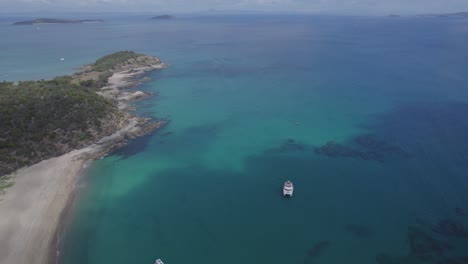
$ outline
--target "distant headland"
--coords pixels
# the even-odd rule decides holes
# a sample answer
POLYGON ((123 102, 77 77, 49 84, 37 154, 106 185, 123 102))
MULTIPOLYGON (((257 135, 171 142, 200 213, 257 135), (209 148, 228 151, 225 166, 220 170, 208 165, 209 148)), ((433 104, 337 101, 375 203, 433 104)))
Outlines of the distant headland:
POLYGON ((455 13, 437 14, 425 14, 419 16, 421 17, 439 17, 456 18, 468 18, 468 12, 457 12, 455 13))
POLYGON ((169 15, 165 14, 167 15, 160 15, 152 17, 151 19, 158 20, 162 20, 173 19, 176 17, 169 15))
POLYGON ((12 25, 25 25, 44 24, 78 24, 82 23, 99 22, 103 22, 103 20, 92 20, 90 19, 80 20, 60 19, 48 18, 40 18, 35 20, 23 21, 16 22, 12 25))

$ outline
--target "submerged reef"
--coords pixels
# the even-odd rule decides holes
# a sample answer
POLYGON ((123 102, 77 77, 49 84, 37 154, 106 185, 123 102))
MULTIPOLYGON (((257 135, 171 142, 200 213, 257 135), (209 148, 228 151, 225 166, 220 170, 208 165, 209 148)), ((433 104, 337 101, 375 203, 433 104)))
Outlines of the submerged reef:
POLYGON ((363 225, 355 224, 349 224, 345 226, 346 231, 347 231, 357 238, 366 238, 372 236, 373 232, 372 231, 369 227, 363 225))
MULTIPOLYGON (((407 233, 407 240, 409 244, 409 253, 404 256, 393 256, 386 254, 377 254, 376 259, 377 263, 382 264, 468 264, 468 255, 463 255, 468 253, 468 231, 465 229, 464 224, 451 219, 444 219, 433 225, 424 223, 421 227, 409 226, 407 233)), ((423 221, 418 219, 418 222, 423 221)))
POLYGON ((450 219, 445 219, 438 222, 437 225, 433 226, 432 229, 435 232, 448 237, 463 237, 468 238, 468 230, 466 230, 463 224, 450 219))
POLYGON ((314 150, 316 154, 323 155, 330 157, 341 157, 358 159, 365 160, 384 161, 385 158, 393 156, 409 156, 405 151, 398 147, 381 140, 377 139, 372 135, 367 134, 355 137, 348 143, 343 144, 332 141, 328 142, 324 145, 316 148, 314 150))
POLYGON ((314 257, 314 258, 318 257, 322 255, 324 250, 326 250, 330 245, 330 241, 326 240, 324 240, 317 242, 308 252, 308 256, 310 257, 314 257))
POLYGON ((305 255, 304 264, 309 264, 316 263, 316 259, 322 256, 324 252, 325 251, 329 248, 331 244, 329 240, 323 240, 316 242, 308 251, 306 257, 305 255))
POLYGON ((455 213, 459 216, 467 216, 467 212, 462 208, 457 207, 456 209, 455 207, 455 213))
POLYGON ((166 137, 171 135, 175 132, 171 131, 167 131, 169 132, 165 132, 161 134, 161 137, 166 137))
POLYGON ((430 263, 439 263, 445 259, 444 254, 446 250, 452 248, 446 243, 438 240, 432 237, 421 229, 419 228, 410 226, 408 229, 407 236, 410 248, 410 253, 406 256, 392 256, 385 254, 380 254, 376 256, 377 263, 382 264, 407 264, 430 263))
POLYGON ((285 140, 278 146, 266 150, 267 153, 285 153, 300 152, 305 151, 309 149, 307 145, 303 143, 297 141, 291 138, 289 138, 285 140))
POLYGON ((410 255, 418 256, 420 258, 425 260, 429 259, 433 259, 442 256, 445 250, 450 249, 450 246, 444 242, 438 240, 432 237, 421 229, 419 228, 410 226, 408 229, 408 239, 410 246, 410 255))

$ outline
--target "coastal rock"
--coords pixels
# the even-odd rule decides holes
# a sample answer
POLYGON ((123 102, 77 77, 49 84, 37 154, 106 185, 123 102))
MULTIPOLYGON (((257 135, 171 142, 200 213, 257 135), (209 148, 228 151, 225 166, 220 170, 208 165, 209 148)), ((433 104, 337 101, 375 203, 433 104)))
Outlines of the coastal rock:
POLYGON ((118 97, 118 101, 130 102, 138 100, 151 96, 151 94, 149 93, 144 92, 140 91, 136 91, 134 92, 124 93, 118 97))

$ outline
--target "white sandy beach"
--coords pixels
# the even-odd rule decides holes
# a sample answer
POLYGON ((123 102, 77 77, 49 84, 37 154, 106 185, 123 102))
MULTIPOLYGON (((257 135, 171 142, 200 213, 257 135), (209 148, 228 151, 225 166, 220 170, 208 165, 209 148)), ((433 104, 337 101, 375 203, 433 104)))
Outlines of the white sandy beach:
POLYGON ((48 262, 49 252, 49 247, 54 239, 54 235, 60 219, 61 213, 65 207, 72 191, 77 177, 84 166, 85 160, 77 158, 82 154, 90 150, 90 148, 74 151, 60 157, 49 159, 27 168, 21 169, 15 173, 15 185, 7 190, 5 194, 0 197, 0 264, 20 264, 24 263, 33 264, 43 264, 48 262))
MULTIPOLYGON (((55 237, 56 230, 59 225, 62 213, 66 207, 67 203, 73 192, 74 186, 87 161, 103 155, 111 148, 129 138, 139 134, 142 129, 138 118, 133 117, 128 120, 127 125, 113 134, 100 140, 98 143, 82 149, 73 151, 59 157, 46 160, 32 166, 19 170, 14 173, 15 184, 6 190, 6 194, 0 195, 0 264, 44 264, 49 263, 49 256, 55 237)), ((161 127, 165 123, 158 123, 161 127)))

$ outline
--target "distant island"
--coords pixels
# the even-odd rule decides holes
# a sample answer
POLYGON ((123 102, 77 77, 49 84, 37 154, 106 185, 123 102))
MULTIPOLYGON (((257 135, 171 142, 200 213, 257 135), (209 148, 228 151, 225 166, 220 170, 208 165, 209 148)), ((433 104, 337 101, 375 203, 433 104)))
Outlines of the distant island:
POLYGON ((121 51, 106 56, 99 59, 93 64, 83 67, 80 72, 70 76, 62 76, 49 80, 10 82, 0 82, 0 177, 13 172, 19 168, 37 163, 43 160, 62 155, 75 149, 79 149, 96 143, 113 147, 124 139, 110 136, 117 131, 122 135, 135 137, 164 125, 167 121, 161 120, 154 122, 147 118, 137 117, 129 113, 133 109, 128 103, 151 95, 146 92, 122 90, 136 86, 140 82, 135 79, 149 71, 162 69, 167 66, 157 58, 128 51, 121 51))
POLYGON ((389 17, 396 18, 401 16, 396 14, 395 14, 391 14, 387 16, 389 17))
POLYGON ((169 15, 157 15, 159 16, 155 16, 150 19, 158 20, 162 20, 173 19, 176 17, 169 15))
POLYGON ((74 20, 64 19, 44 18, 40 18, 35 20, 23 21, 16 22, 12 25, 25 25, 44 24, 77 24, 82 23, 99 22, 103 22, 103 20, 93 20, 89 19, 83 20, 74 20))
POLYGON ((437 14, 428 14, 418 15, 421 17, 439 17, 456 18, 468 18, 468 12, 457 12, 455 13, 437 14))

